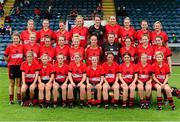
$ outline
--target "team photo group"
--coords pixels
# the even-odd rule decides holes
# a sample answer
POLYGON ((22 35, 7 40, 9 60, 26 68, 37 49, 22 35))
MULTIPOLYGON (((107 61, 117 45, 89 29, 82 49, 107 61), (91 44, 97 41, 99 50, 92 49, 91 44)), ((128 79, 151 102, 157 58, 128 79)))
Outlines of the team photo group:
POLYGON ((62 106, 71 108, 75 106, 84 107, 88 107, 97 106, 98 108, 103 107, 107 109, 112 106, 114 108, 133 108, 137 102, 139 107, 146 110, 152 106, 152 90, 156 92, 155 96, 158 111, 163 109, 164 101, 168 102, 171 110, 175 110, 171 87, 168 82, 172 72, 172 66, 171 59, 172 53, 168 45, 168 35, 163 31, 163 27, 160 21, 155 22, 151 30, 148 29, 148 23, 145 19, 141 21, 141 30, 135 30, 131 25, 131 21, 129 17, 124 18, 123 25, 118 24, 115 16, 111 16, 105 26, 101 25, 101 16, 95 16, 94 20, 94 24, 89 27, 85 27, 83 17, 78 15, 75 20, 75 26, 69 31, 67 31, 65 22, 61 20, 59 22, 59 29, 54 31, 50 28, 49 19, 44 19, 42 22, 42 29, 38 30, 35 30, 35 24, 33 20, 28 20, 27 25, 27 29, 20 33, 14 32, 12 36, 12 44, 8 45, 5 51, 4 56, 5 61, 8 63, 9 83, 9 103, 14 105, 15 101, 23 106, 33 106, 37 105, 41 108, 46 108, 62 106))

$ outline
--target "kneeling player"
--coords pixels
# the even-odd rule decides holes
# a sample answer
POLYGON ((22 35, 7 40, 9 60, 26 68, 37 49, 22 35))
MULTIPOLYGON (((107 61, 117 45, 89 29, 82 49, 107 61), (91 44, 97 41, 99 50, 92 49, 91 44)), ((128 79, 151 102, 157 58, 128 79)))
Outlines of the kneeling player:
POLYGON ((141 61, 140 62, 138 65, 137 70, 138 68, 138 85, 137 85, 139 97, 140 97, 140 107, 143 108, 149 108, 150 103, 150 99, 152 88, 152 83, 151 83, 152 81, 151 72, 152 74, 151 69, 151 65, 147 63, 148 57, 148 55, 144 53, 143 53, 140 58, 141 61), (145 89, 146 100, 145 102, 144 98, 144 91, 145 89))
POLYGON ((127 105, 127 100, 129 95, 129 107, 134 107, 134 103, 135 91, 137 78, 137 74, 136 70, 137 72, 136 65, 132 63, 131 62, 131 55, 129 53, 125 53, 123 56, 124 63, 120 65, 119 70, 120 71, 119 76, 121 83, 122 83, 121 86, 123 90, 123 94, 122 98, 123 100, 122 107, 126 107, 127 105), (130 94, 128 93, 130 90, 130 94))
POLYGON ((22 78, 22 85, 21 89, 22 101, 22 105, 27 106, 32 105, 33 100, 34 96, 34 91, 37 86, 38 73, 39 73, 38 71, 39 69, 37 61, 34 60, 34 53, 30 51, 28 51, 26 55, 27 61, 25 61, 21 64, 22 78), (29 93, 30 99, 30 101, 27 100, 26 97, 27 99, 26 93, 29 93), (29 92, 26 91, 29 90, 29 92))
POLYGON ((54 103, 54 107, 56 107, 58 103, 57 99, 59 95, 59 88, 61 88, 62 92, 62 106, 65 107, 66 105, 66 100, 67 94, 66 96, 67 91, 67 87, 68 77, 67 78, 68 72, 68 65, 64 63, 64 59, 65 61, 66 59, 63 54, 59 54, 55 57, 57 58, 57 62, 54 66, 55 80, 54 78, 53 87, 53 91, 54 103))
POLYGON ((154 86, 157 91, 157 100, 158 110, 162 110, 162 91, 163 89, 166 93, 167 97, 169 101, 169 103, 172 108, 173 111, 175 108, 171 91, 171 88, 168 83, 170 71, 168 64, 167 64, 164 62, 163 61, 164 56, 162 52, 158 51, 155 53, 155 57, 157 61, 157 62, 152 65, 153 77, 154 82, 155 80, 155 84, 154 86))
POLYGON ((44 98, 46 101, 45 100, 45 105, 48 109, 50 105, 51 92, 52 84, 54 77, 53 67, 49 61, 49 56, 47 54, 43 54, 41 58, 42 64, 40 64, 40 68, 38 80, 39 98, 39 105, 41 108, 44 107, 44 98), (45 92, 45 99, 44 96, 44 90, 45 92))
POLYGON ((113 90, 111 91, 115 93, 112 95, 111 94, 112 100, 111 102, 114 104, 114 107, 118 107, 117 103, 119 99, 119 89, 120 87, 118 81, 118 69, 119 65, 115 62, 112 60, 114 60, 114 56, 113 53, 109 52, 108 51, 107 58, 106 56, 107 60, 106 62, 102 64, 102 66, 104 70, 105 78, 104 77, 103 92, 103 97, 105 104, 105 108, 108 108, 109 107, 108 103, 109 99, 107 98, 109 98, 108 91, 111 92, 109 91, 113 90))
POLYGON ((98 59, 100 59, 96 56, 92 56, 91 59, 91 63, 93 64, 89 66, 86 71, 87 77, 86 81, 87 83, 87 95, 89 107, 92 104, 97 104, 98 106, 99 107, 100 107, 101 99, 102 95, 101 97, 102 92, 101 94, 103 79, 104 79, 104 75, 103 77, 104 73, 103 68, 99 65, 98 64, 98 59), (93 92, 94 94, 97 89, 97 100, 93 101, 91 94, 93 92))
POLYGON ((75 89, 76 92, 76 96, 77 94, 77 93, 80 89, 80 105, 82 108, 85 98, 86 94, 85 89, 85 85, 84 83, 86 79, 86 65, 81 62, 82 58, 80 54, 81 53, 75 53, 74 56, 74 62, 71 62, 69 65, 69 69, 68 76, 70 83, 68 86, 68 97, 70 104, 71 107, 73 104, 74 96, 75 94, 73 93, 75 89))

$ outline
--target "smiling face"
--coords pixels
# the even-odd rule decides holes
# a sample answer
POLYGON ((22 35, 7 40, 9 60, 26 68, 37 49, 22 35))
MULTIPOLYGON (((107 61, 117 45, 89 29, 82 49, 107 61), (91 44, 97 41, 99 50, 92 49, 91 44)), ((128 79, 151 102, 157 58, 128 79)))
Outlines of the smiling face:
POLYGON ((76 21, 76 26, 78 27, 82 27, 83 25, 83 18, 81 17, 77 17, 75 23, 76 21))
POLYGON ((125 41, 126 47, 130 47, 131 45, 131 39, 130 38, 126 38, 125 41))
POLYGON ((144 30, 148 29, 148 25, 147 21, 142 21, 141 24, 141 28, 144 30))
POLYGON ((114 43, 115 39, 115 35, 113 34, 108 34, 108 42, 110 43, 114 43))
POLYGON ((125 63, 130 63, 130 61, 131 57, 127 54, 125 54, 123 58, 125 63))
POLYGON ((162 38, 158 37, 156 37, 155 41, 156 39, 156 43, 158 46, 162 46, 163 45, 162 42, 163 44, 162 38))
POLYGON ((30 43, 34 44, 36 40, 36 35, 37 34, 33 33, 31 34, 30 35, 30 43))
POLYGON ((64 55, 62 54, 58 54, 60 55, 56 55, 58 56, 56 57, 59 64, 62 64, 64 61, 64 55))
POLYGON ((162 26, 160 22, 155 22, 154 27, 155 32, 156 31, 160 31, 162 28, 162 26))
POLYGON ((43 54, 41 58, 41 60, 43 65, 47 65, 49 61, 49 56, 47 54, 43 54))
POLYGON ((142 36, 141 42, 142 44, 146 44, 146 46, 149 42, 149 40, 148 36, 142 36))
POLYGON ((49 20, 43 20, 43 23, 42 24, 44 29, 48 29, 49 27, 49 20))
POLYGON ((29 51, 31 52, 27 52, 26 57, 28 62, 32 62, 34 57, 33 54, 33 52, 29 51))
POLYGON ((30 30, 34 30, 34 21, 33 20, 29 20, 27 24, 27 28, 30 30))
POLYGON ((156 61, 159 62, 163 62, 163 60, 164 56, 162 52, 156 52, 155 57, 156 61))
POLYGON ((45 40, 44 43, 45 41, 45 46, 48 47, 51 45, 51 39, 46 37, 45 36, 45 40))
POLYGON ((65 24, 63 22, 59 22, 59 29, 61 30, 65 30, 65 24))
POLYGON ((91 36, 90 41, 92 46, 98 45, 97 44, 97 37, 95 36, 91 36))
POLYGON ((79 53, 75 53, 74 55, 74 59, 75 63, 79 63, 81 61, 81 57, 79 53))
POLYGON ((130 19, 129 18, 125 18, 124 21, 124 23, 123 23, 125 27, 130 27, 131 23, 130 24, 130 19))
POLYGON ((117 23, 116 18, 115 16, 111 16, 109 20, 109 22, 111 25, 115 25, 117 23))
POLYGON ((146 63, 148 58, 147 54, 142 54, 140 59, 143 64, 146 63))
POLYGON ((97 56, 93 56, 91 59, 92 65, 97 65, 98 63, 98 57, 97 56))
POLYGON ((13 44, 17 45, 20 44, 20 37, 18 35, 14 35, 12 36, 13 44))
POLYGON ((101 24, 101 20, 100 17, 95 17, 95 21, 94 19, 95 25, 100 25, 101 24))
POLYGON ((65 44, 65 37, 61 36, 60 36, 58 40, 58 44, 61 46, 64 46, 65 44))
POLYGON ((114 55, 112 54, 108 54, 106 58, 107 58, 107 62, 112 63, 114 59, 114 55))

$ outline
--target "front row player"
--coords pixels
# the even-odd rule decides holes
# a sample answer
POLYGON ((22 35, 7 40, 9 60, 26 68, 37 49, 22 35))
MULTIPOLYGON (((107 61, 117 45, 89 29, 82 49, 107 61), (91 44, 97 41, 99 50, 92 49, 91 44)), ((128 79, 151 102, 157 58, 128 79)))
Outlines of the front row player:
POLYGON ((175 108, 175 107, 171 91, 171 88, 168 83, 170 71, 168 64, 167 65, 164 61, 163 63, 164 55, 162 52, 157 51, 155 54, 155 59, 156 57, 157 62, 152 65, 153 77, 153 79, 154 83, 153 81, 154 86, 157 91, 157 102, 158 110, 162 110, 162 91, 163 89, 166 93, 167 97, 169 101, 169 103, 173 111, 175 108))

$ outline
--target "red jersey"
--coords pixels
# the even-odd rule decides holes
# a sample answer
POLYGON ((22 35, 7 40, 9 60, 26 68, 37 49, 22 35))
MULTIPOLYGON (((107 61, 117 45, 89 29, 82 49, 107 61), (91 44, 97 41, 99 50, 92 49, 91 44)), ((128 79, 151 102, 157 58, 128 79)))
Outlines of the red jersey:
POLYGON ((79 53, 80 53, 83 61, 84 57, 84 48, 83 47, 79 47, 76 49, 73 47, 72 46, 69 50, 70 61, 72 61, 70 62, 74 61, 74 54, 78 52, 79 53))
MULTIPOLYGON (((25 30, 22 32, 21 33, 20 37, 23 43, 24 44, 28 44, 30 41, 30 34, 32 33, 27 30, 25 30)), ((33 30, 31 31, 36 33, 36 44, 38 42, 39 38, 39 33, 35 30, 33 30)))
POLYGON ((140 62, 137 66, 138 75, 138 79, 144 83, 150 80, 150 78, 152 71, 151 66, 152 65, 148 64, 145 66, 143 66, 140 62))
POLYGON ((45 68, 41 63, 40 65, 39 69, 40 67, 39 75, 41 79, 41 80, 46 81, 50 80, 51 75, 54 74, 54 68, 52 64, 48 63, 48 64, 45 68))
POLYGON ((21 65, 21 64, 23 61, 23 45, 19 44, 19 45, 10 44, 6 49, 4 55, 8 57, 8 66, 11 65, 21 65))
POLYGON ((171 74, 170 73, 169 65, 165 63, 162 64, 162 67, 161 67, 156 63, 155 62, 152 66, 152 72, 158 80, 162 83, 163 83, 165 79, 167 74, 171 74))
POLYGON ((70 33, 69 32, 65 30, 62 32, 59 30, 58 29, 55 33, 55 38, 57 43, 60 36, 65 36, 65 41, 66 39, 65 44, 70 44, 71 36, 70 38, 70 33))
POLYGON ((127 83, 132 83, 134 79, 134 74, 137 73, 137 66, 135 64, 131 63, 130 64, 129 66, 125 66, 127 65, 124 63, 119 66, 119 71, 122 75, 123 80, 127 83))
POLYGON ((115 62, 112 63, 112 65, 108 65, 108 63, 106 62, 102 64, 102 66, 104 70, 105 77, 108 83, 114 83, 116 78, 117 72, 118 74, 118 69, 119 65, 115 62))
POLYGON ((132 27, 130 27, 127 31, 125 28, 121 28, 120 32, 121 42, 122 47, 125 47, 125 42, 124 41, 127 36, 129 36, 132 40, 132 46, 134 44, 134 40, 136 32, 134 28, 132 27))
POLYGON ((85 47, 87 45, 88 37, 88 28, 86 27, 76 27, 75 25, 75 27, 71 29, 70 34, 71 40, 73 36, 73 34, 78 33, 80 36, 80 45, 81 47, 85 47))
POLYGON ((35 59, 37 59, 39 56, 40 46, 37 44, 32 45, 29 43, 30 44, 25 44, 24 47, 24 54, 25 56, 28 51, 32 51, 34 54, 35 59))
MULTIPOLYGON (((123 47, 120 49, 120 53, 122 60, 123 60, 123 55, 127 52, 131 54, 131 62, 133 63, 134 62, 134 58, 136 54, 136 47, 135 49, 132 45, 129 49, 127 47, 123 47)), ((123 61, 123 62, 124 62, 125 61, 123 61)))
POLYGON ((108 33, 114 33, 115 35, 115 42, 118 42, 118 38, 120 37, 119 33, 120 35, 121 26, 117 24, 116 24, 113 26, 112 26, 109 24, 108 23, 105 27, 106 32, 105 30, 106 34, 106 39, 108 37, 108 33))
POLYGON ((172 55, 172 53, 169 47, 160 46, 156 45, 158 46, 153 46, 154 48, 154 61, 157 61, 155 59, 155 55, 157 51, 159 51, 163 53, 164 55, 164 60, 163 58, 164 62, 168 63, 167 62, 167 57, 173 56, 172 55))
POLYGON ((44 45, 44 39, 45 35, 47 35, 51 37, 51 39, 54 39, 55 37, 54 31, 50 29, 49 29, 45 31, 44 29, 40 29, 42 30, 39 30, 39 34, 40 42, 41 45, 44 45))
POLYGON ((90 83, 95 84, 100 83, 101 79, 101 75, 102 77, 104 75, 104 71, 102 67, 103 66, 98 65, 96 69, 95 70, 91 67, 93 66, 91 65, 87 67, 86 72, 88 78, 89 76, 89 79, 90 83))
POLYGON ((55 56, 55 50, 52 46, 48 47, 47 47, 44 45, 43 44, 40 48, 40 57, 44 54, 48 54, 51 62, 52 60, 53 62, 53 60, 55 56))
POLYGON ((39 66, 37 62, 35 61, 34 60, 30 66, 29 66, 27 61, 25 61, 21 64, 21 68, 20 68, 23 73, 24 71, 25 75, 25 82, 33 82, 35 78, 35 74, 36 76, 35 72, 39 70, 39 66))
POLYGON ((72 74, 73 82, 76 82, 77 83, 81 81, 84 73, 86 73, 86 65, 82 63, 81 62, 80 66, 77 66, 75 62, 71 62, 69 65, 69 72, 73 73, 72 74))
POLYGON ((69 52, 69 48, 71 48, 67 45, 62 46, 64 47, 60 47, 58 44, 55 49, 55 54, 56 56, 61 53, 62 55, 63 53, 65 60, 63 61, 67 64, 68 64, 69 52))
POLYGON ((148 35, 150 41, 151 39, 151 32, 148 30, 145 31, 141 29, 142 30, 138 30, 136 33, 135 37, 138 41, 138 44, 143 44, 139 41, 141 41, 143 35, 146 35, 144 34, 148 35))
POLYGON ((64 65, 60 67, 60 65, 59 67, 57 63, 55 64, 54 64, 53 68, 54 66, 53 70, 54 68, 55 78, 56 82, 65 82, 66 79, 68 75, 68 65, 66 64, 62 64, 64 65))
POLYGON ((138 60, 140 63, 140 58, 143 52, 144 53, 148 55, 147 63, 149 64, 152 64, 153 60, 153 57, 154 51, 151 45, 149 45, 145 48, 141 45, 140 44, 137 48, 138 60))
MULTIPOLYGON (((90 47, 89 47, 87 48, 86 48, 85 52, 86 58, 85 56, 86 60, 86 64, 89 65, 91 65, 91 60, 92 56, 98 56, 99 57, 99 61, 100 60, 100 56, 102 52, 101 48, 99 47, 94 48, 90 47)), ((98 62, 100 63, 100 61, 98 62)))
POLYGON ((167 43, 168 40, 168 36, 166 32, 162 31, 158 34, 158 33, 155 32, 157 31, 152 31, 151 36, 151 41, 153 45, 156 45, 155 37, 156 38, 157 36, 161 36, 163 40, 163 41, 167 43))

